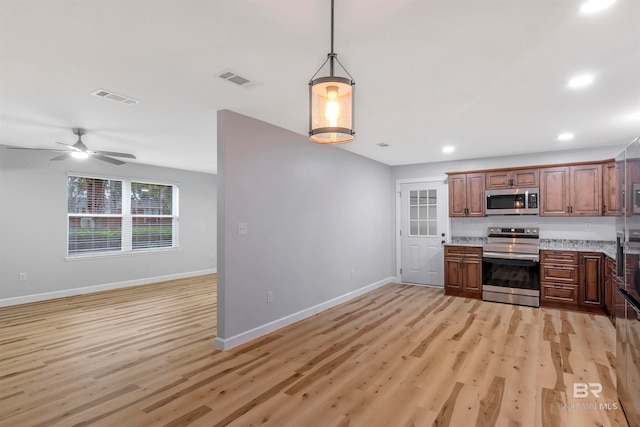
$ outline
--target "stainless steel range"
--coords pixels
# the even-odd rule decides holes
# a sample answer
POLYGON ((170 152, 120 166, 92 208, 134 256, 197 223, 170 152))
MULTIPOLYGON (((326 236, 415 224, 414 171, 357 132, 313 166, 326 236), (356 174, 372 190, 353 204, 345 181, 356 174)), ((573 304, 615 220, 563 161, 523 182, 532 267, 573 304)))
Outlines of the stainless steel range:
POLYGON ((539 229, 528 227, 523 228, 507 227, 489 227, 487 241, 483 246, 483 300, 539 307, 540 295, 539 264, 539 229))

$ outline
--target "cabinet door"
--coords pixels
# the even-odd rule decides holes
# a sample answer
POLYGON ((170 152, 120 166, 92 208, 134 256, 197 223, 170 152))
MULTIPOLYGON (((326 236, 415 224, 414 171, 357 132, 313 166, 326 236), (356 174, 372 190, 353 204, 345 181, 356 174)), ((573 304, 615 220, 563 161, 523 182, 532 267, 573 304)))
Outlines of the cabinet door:
POLYGON ((605 216, 617 216, 621 215, 621 204, 616 191, 616 182, 621 182, 621 178, 616 175, 620 173, 620 169, 616 170, 615 166, 615 162, 609 162, 604 164, 602 170, 603 178, 602 191, 603 201, 602 214, 605 216))
POLYGON ((472 217, 481 217, 485 216, 485 194, 484 189, 485 173, 475 173, 466 175, 467 216, 472 217))
POLYGON ((540 169, 540 216, 569 216, 569 167, 558 167, 556 168, 548 168, 540 169))
POLYGON ((527 188, 535 188, 539 187, 539 169, 528 169, 526 170, 517 170, 513 171, 512 183, 514 187, 527 188))
POLYGON ((448 256, 445 260, 445 269, 444 273, 445 291, 450 290, 458 291, 462 291, 462 258, 448 258, 448 256))
POLYGON ((482 289, 482 263, 481 259, 465 258, 463 262, 463 280, 464 290, 468 292, 474 292, 479 294, 482 289))
POLYGON ((602 164, 595 165, 573 166, 570 169, 570 214, 573 216, 601 216, 602 200, 602 164))
POLYGON ((581 253, 580 258, 580 276, 578 293, 579 299, 579 304, 584 307, 603 308, 604 303, 603 298, 603 288, 602 284, 603 268, 603 258, 602 254, 597 254, 581 253))
POLYGON ((513 181, 512 180, 511 173, 508 171, 499 171, 495 172, 487 172, 485 175, 486 190, 499 189, 507 189, 511 187, 513 181))
POLYGON ((449 197, 449 217, 464 217, 466 214, 467 203, 466 190, 466 175, 462 174, 460 175, 449 175, 448 179, 449 197))

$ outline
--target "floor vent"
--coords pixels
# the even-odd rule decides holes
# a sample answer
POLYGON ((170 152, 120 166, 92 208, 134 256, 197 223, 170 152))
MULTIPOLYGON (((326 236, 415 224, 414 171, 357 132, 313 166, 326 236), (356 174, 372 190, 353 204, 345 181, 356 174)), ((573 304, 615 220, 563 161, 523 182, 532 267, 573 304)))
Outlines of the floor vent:
POLYGON ((90 94, 102 98, 107 99, 128 105, 134 105, 140 103, 141 101, 122 95, 117 94, 103 89, 100 89, 90 94))

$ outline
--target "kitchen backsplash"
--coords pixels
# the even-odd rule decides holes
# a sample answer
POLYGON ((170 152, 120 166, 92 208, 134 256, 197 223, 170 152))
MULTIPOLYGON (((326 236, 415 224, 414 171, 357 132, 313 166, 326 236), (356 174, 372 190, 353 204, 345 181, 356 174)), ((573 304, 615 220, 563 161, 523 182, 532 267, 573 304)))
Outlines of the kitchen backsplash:
POLYGON ((610 217, 562 218, 531 216, 492 216, 477 218, 451 218, 450 236, 462 236, 470 238, 481 238, 487 236, 487 228, 491 226, 504 227, 510 226, 523 227, 539 227, 541 239, 572 240, 611 241, 615 241, 615 217, 610 217))

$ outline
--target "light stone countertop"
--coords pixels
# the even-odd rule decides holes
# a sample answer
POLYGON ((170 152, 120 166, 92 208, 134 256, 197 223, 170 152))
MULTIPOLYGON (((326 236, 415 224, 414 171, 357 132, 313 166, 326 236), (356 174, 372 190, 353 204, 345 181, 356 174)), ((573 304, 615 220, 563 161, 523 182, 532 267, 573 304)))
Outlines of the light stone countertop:
MULTIPOLYGON (((566 251, 597 252, 602 253, 614 259, 616 256, 615 241, 585 240, 563 239, 540 239, 540 250, 561 250, 566 251)), ((486 237, 452 236, 451 241, 445 244, 451 246, 459 246, 482 247, 486 241, 486 237)))

